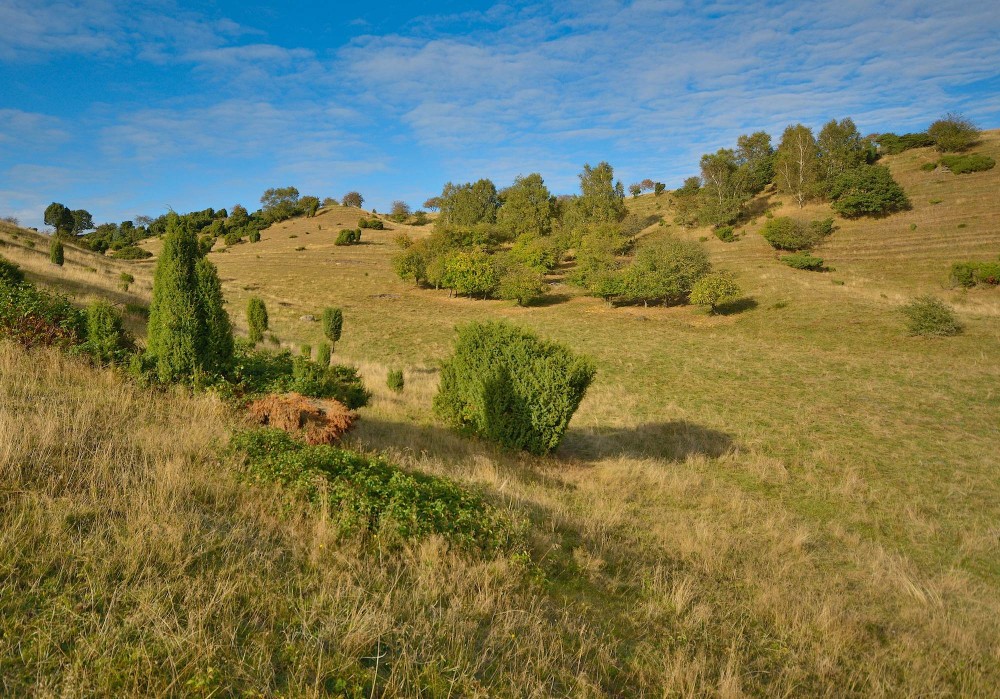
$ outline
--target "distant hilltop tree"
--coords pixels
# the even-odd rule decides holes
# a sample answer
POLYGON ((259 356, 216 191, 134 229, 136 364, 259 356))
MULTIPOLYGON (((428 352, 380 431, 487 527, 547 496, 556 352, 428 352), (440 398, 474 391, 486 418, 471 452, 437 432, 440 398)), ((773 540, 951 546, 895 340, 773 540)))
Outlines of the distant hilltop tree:
POLYGON ((299 192, 294 186, 278 188, 271 188, 265 191, 260 200, 262 207, 262 212, 268 221, 275 222, 293 217, 300 211, 299 192))
POLYGON ((361 208, 365 200, 359 192, 355 191, 351 191, 344 195, 342 202, 344 206, 359 208, 361 208))
POLYGON ((81 209, 79 210, 73 210, 71 213, 73 220, 72 234, 76 235, 80 235, 87 231, 95 228, 92 216, 88 211, 81 209))
POLYGON ((399 223, 405 222, 409 217, 411 213, 410 207, 405 201, 397 200, 392 203, 389 217, 392 220, 399 223))
POLYGON ((46 208, 43 219, 45 224, 54 228, 56 235, 70 235, 76 223, 72 211, 61 203, 53 202, 46 208))
POLYGON ((648 178, 641 181, 639 185, 642 191, 653 191, 656 183, 652 180, 648 178))
POLYGON ((942 118, 932 123, 928 129, 927 134, 934 142, 938 150, 944 152, 955 152, 964 150, 972 146, 979 140, 981 133, 977 126, 967 119, 959 114, 949 113, 942 118))

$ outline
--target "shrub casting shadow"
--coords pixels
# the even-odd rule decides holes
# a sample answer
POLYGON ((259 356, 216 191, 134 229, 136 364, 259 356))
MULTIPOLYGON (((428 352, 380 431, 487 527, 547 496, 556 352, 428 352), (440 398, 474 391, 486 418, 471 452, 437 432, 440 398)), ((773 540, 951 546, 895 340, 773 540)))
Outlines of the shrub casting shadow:
POLYGON ((546 293, 524 304, 524 307, 547 307, 563 303, 568 301, 572 298, 569 294, 561 293, 546 293))
POLYGON ((560 456, 590 460, 619 457, 644 458, 658 458, 674 461, 682 461, 691 456, 719 457, 728 452, 735 444, 731 436, 725 433, 685 421, 670 421, 655 423, 647 423, 633 427, 607 428, 576 428, 570 427, 558 452, 560 456))

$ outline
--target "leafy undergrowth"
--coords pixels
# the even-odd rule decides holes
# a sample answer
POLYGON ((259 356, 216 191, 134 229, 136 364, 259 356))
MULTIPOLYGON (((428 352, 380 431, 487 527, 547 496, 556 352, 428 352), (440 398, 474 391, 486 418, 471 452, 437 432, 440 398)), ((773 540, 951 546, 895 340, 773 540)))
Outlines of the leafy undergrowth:
POLYGON ((296 393, 311 397, 336 399, 352 410, 366 405, 370 396, 354 367, 340 365, 322 366, 303 357, 293 357, 289 351, 274 353, 254 349, 238 342, 235 362, 230 383, 247 394, 296 393))
POLYGON ((262 427, 233 437, 231 450, 242 458, 244 472, 249 481, 260 483, 278 483, 314 505, 325 506, 343 533, 360 532, 377 535, 384 541, 442 535, 461 548, 509 552, 523 546, 523 537, 511 521, 479 496, 444 478, 406 472, 380 459, 368 457, 326 445, 307 446, 280 430, 262 427))

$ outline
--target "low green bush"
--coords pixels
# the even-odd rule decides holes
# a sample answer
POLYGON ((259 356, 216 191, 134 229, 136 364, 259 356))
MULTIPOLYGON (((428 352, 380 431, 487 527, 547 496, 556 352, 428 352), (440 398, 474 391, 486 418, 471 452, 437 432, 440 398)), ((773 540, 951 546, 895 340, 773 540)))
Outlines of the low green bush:
POLYGON ((921 165, 920 168, 921 171, 928 172, 935 170, 938 166, 936 162, 928 162, 921 165))
POLYGON ((403 370, 398 369, 388 371, 387 380, 387 387, 392 391, 398 393, 402 392, 404 388, 404 379, 403 370))
POLYGON ((952 281, 959 286, 970 288, 980 285, 989 286, 1000 286, 1000 262, 960 262, 952 264, 951 273, 952 281))
POLYGON ((724 242, 734 242, 737 238, 733 226, 720 226, 713 229, 715 236, 720 240, 724 242))
POLYGON ((252 230, 249 234, 248 238, 249 238, 250 243, 256 243, 260 242, 261 236, 260 231, 256 230, 252 230))
POLYGON ((358 222, 358 229, 384 230, 384 221, 374 217, 370 219, 364 218, 360 218, 358 222))
POLYGON ((379 458, 371 458, 327 445, 306 446, 280 430, 263 428, 238 434, 231 441, 231 453, 240 461, 242 476, 252 483, 280 484, 294 495, 332 514, 342 534, 360 533, 378 537, 383 544, 435 535, 441 536, 460 549, 484 552, 523 552, 523 529, 515 525, 505 513, 489 504, 479 495, 446 478, 405 471, 379 458))
POLYGON ((996 163, 994 159, 991 157, 976 153, 964 155, 950 155, 944 156, 940 159, 940 163, 947 168, 954 174, 965 174, 990 170, 994 168, 996 163))
POLYGON ((339 232, 334 245, 342 246, 347 245, 351 245, 359 243, 361 239, 361 233, 360 229, 344 229, 339 232))
POLYGON ((86 341, 83 346, 85 351, 99 364, 119 364, 124 363, 137 351, 134 339, 125 327, 122 317, 115 307, 105 301, 98 301, 87 307, 86 314, 86 341))
POLYGON ((901 311, 905 317, 908 332, 912 335, 935 336, 950 336, 959 334, 963 329, 956 317, 952 308, 934 296, 927 295, 915 299, 902 307, 901 311))
POLYGON ((119 274, 118 282, 118 286, 120 290, 124 292, 128 292, 129 288, 135 281, 135 277, 127 272, 123 272, 119 274))
POLYGON ((935 142, 927 133, 909 133, 902 136, 892 133, 886 133, 880 135, 875 139, 882 154, 897 154, 912 148, 933 146, 935 142))
POLYGON ((732 274, 722 271, 708 273, 700 278, 693 286, 690 296, 691 303, 696 305, 709 306, 712 313, 716 312, 721 304, 738 299, 742 293, 741 289, 732 274))
POLYGON ((789 217, 782 216, 769 219, 761 229, 761 234, 774 249, 792 251, 806 250, 810 249, 818 243, 821 237, 811 226, 802 221, 795 220, 789 217))
POLYGON ((503 322, 475 322, 459 327, 453 354, 442 366, 440 388, 434 399, 434 409, 441 418, 455 427, 512 449, 524 450, 537 455, 544 455, 558 447, 573 414, 582 400, 596 372, 592 360, 575 355, 565 346, 539 339, 534 334, 503 322))
POLYGON ((293 357, 290 351, 274 353, 263 350, 258 351, 243 343, 238 343, 232 379, 236 387, 245 393, 252 394, 296 392, 310 397, 333 398, 345 404, 348 408, 355 409, 367 405, 370 396, 355 368, 340 365, 322 366, 303 357, 293 357))
POLYGON ((58 266, 64 266, 64 247, 61 241, 55 239, 50 246, 50 262, 58 266))
POLYGON ((20 284, 24 282, 25 278, 23 273, 18 265, 0 256, 0 284, 20 284))
POLYGON ((328 366, 331 360, 332 350, 330 343, 326 342, 322 342, 317 345, 316 365, 322 366, 328 366))
POLYGON ((242 238, 240 234, 236 232, 229 232, 224 237, 224 242, 227 247, 231 247, 238 244, 242 242, 242 238))
POLYGON ((123 260, 139 260, 148 259, 154 256, 149 251, 137 246, 126 246, 112 253, 111 257, 114 259, 123 260))
POLYGON ((820 271, 824 270, 824 260, 820 258, 807 253, 797 253, 780 257, 782 263, 796 269, 814 271, 820 271))

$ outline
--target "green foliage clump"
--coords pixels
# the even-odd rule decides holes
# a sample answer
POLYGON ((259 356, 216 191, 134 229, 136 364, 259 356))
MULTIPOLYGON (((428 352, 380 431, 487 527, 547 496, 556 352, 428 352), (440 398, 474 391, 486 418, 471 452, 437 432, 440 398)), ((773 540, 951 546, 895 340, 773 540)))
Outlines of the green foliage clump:
POLYGON ((305 343, 300 345, 300 352, 301 356, 307 359, 311 359, 312 355, 312 348, 311 344, 305 343))
POLYGON ((242 242, 242 236, 237 232, 229 232, 224 237, 224 242, 227 247, 231 247, 236 245, 242 242))
POLYGON ((384 222, 380 219, 373 217, 370 219, 362 217, 358 221, 358 229, 384 230, 384 222))
POLYGON ((690 302, 697 305, 709 306, 711 312, 715 313, 721 304, 737 299, 742 294, 742 290, 729 272, 720 272, 707 273, 695 282, 690 294, 690 302))
POLYGON ((454 251, 443 257, 443 273, 440 279, 440 285, 453 290, 460 295, 487 297, 495 292, 500 280, 500 271, 493 257, 481 248, 467 251, 454 251))
POLYGON ((514 301, 519 305, 523 306, 543 296, 548 288, 539 272, 525 265, 515 263, 506 265, 499 279, 496 290, 496 295, 501 299, 514 301))
POLYGON ((460 326, 453 354, 442 367, 440 388, 434 400, 434 409, 439 416, 451 425, 507 447, 543 456, 558 447, 573 414, 582 400, 596 372, 590 359, 574 355, 567 347, 542 340, 529 332, 503 322, 484 322, 460 326))
POLYGON ((322 366, 303 357, 293 355, 288 350, 276 353, 263 350, 255 350, 243 343, 237 348, 232 377, 233 384, 245 393, 254 394, 296 392, 306 396, 321 398, 334 398, 352 409, 366 406, 370 396, 355 368, 339 365, 322 366))
POLYGON ((223 305, 220 282, 214 264, 199 256, 197 241, 193 232, 179 224, 178 218, 174 215, 156 266, 147 335, 147 352, 161 381, 189 380, 203 374, 217 375, 225 372, 232 358, 233 348, 230 323, 223 305))
POLYGON ((324 335, 331 343, 335 350, 335 344, 341 339, 343 327, 343 311, 339 308, 328 307, 324 309, 322 316, 322 327, 324 335))
POLYGON ((251 230, 248 236, 250 243, 256 243, 260 242, 261 234, 259 230, 251 230))
POLYGON ((64 246, 60 240, 56 239, 50 244, 50 262, 58 266, 63 266, 64 262, 64 246))
POLYGON ((910 208, 910 202, 902 187, 894 180, 888 168, 881 166, 870 166, 866 165, 845 172, 835 179, 829 191, 833 210, 846 218, 854 218, 864 216, 883 216, 910 208))
POLYGON ((0 256, 0 285, 17 285, 23 283, 25 280, 24 274, 18 265, 0 256))
POLYGON ((119 364, 124 362, 136 352, 134 339, 126 329, 122 318, 114 306, 104 301, 98 301, 87 307, 86 314, 86 332, 87 338, 83 348, 98 364, 119 364))
POLYGON ((393 543, 394 539, 416 539, 433 535, 442 536, 461 549, 488 552, 508 551, 523 544, 517 527, 499 510, 489 505, 478 495, 445 478, 405 471, 381 459, 368 457, 326 445, 306 446, 282 431, 264 428, 235 435, 230 448, 242 461, 243 475, 252 482, 283 485, 295 495, 336 515, 341 534, 360 533, 379 537, 385 543, 393 543))
POLYGON ((945 166, 954 174, 966 174, 976 172, 987 171, 995 167, 996 162, 993 158, 977 153, 963 155, 951 155, 943 156, 940 160, 941 165, 945 166))
POLYGON ((320 366, 329 366, 331 359, 332 349, 330 343, 326 342, 322 342, 317 345, 316 358, 316 363, 320 366))
POLYGON ((926 162, 920 166, 920 170, 926 172, 930 172, 936 169, 939 165, 935 162, 926 162))
POLYGON ((339 232, 334 244, 340 246, 353 245, 359 243, 361 239, 361 229, 344 229, 339 232))
POLYGON ((718 239, 724 242, 735 242, 737 239, 733 226, 724 225, 726 226, 718 226, 713 229, 713 232, 718 239))
POLYGON ((790 255, 785 255, 780 258, 781 262, 795 269, 813 271, 823 271, 825 268, 823 259, 804 252, 801 252, 790 255))
POLYGON ((387 375, 387 387, 392 391, 396 393, 402 392, 404 388, 404 377, 402 369, 395 369, 389 371, 387 375))
POLYGON ((152 253, 145 249, 137 246, 127 246, 113 252, 111 256, 113 259, 122 260, 140 260, 152 258, 152 253))
POLYGON ((926 133, 910 133, 900 136, 893 133, 886 133, 878 135, 875 140, 879 147, 880 153, 892 155, 900 153, 913 148, 934 146, 934 140, 926 133))
POLYGON ((962 326, 958 321, 952 308, 934 296, 927 295, 917 298, 902 307, 901 312, 905 315, 908 332, 912 335, 937 336, 949 336, 956 335, 962 332, 962 326))
MULTIPOLYGON (((687 302, 695 283, 709 272, 711 268, 707 253, 700 243, 667 236, 639 248, 632 263, 621 272, 621 300, 633 303, 640 302, 644 303, 660 301, 667 305, 687 302)), ((606 278, 601 282, 614 284, 613 280, 606 278)))
POLYGON ((6 337, 26 347, 54 345, 67 348, 81 343, 86 338, 86 318, 84 313, 74 307, 65 297, 38 288, 26 281, 17 266, 0 258, 0 337, 6 337))
POLYGON ((944 152, 957 152, 967 149, 979 141, 981 133, 977 126, 961 115, 948 113, 945 117, 934 122, 928 129, 927 134, 933 141, 938 150, 944 152))
POLYGON ((954 283, 966 288, 971 288, 978 285, 991 286, 1000 286, 1000 262, 960 262, 952 264, 951 277, 954 283))
POLYGON ((778 250, 795 251, 810 249, 819 242, 819 238, 814 230, 804 222, 790 217, 776 217, 767 221, 761 230, 761 234, 773 248, 778 250))
POLYGON ((132 274, 125 272, 121 272, 118 279, 118 284, 119 288, 124 292, 128 292, 130 286, 135 282, 135 278, 132 274))
POLYGON ((248 301, 247 310, 248 335, 250 342, 255 344, 260 342, 263 338, 263 333, 269 329, 269 318, 265 303, 260 297, 250 297, 248 301))

